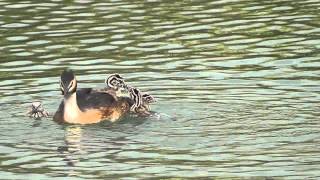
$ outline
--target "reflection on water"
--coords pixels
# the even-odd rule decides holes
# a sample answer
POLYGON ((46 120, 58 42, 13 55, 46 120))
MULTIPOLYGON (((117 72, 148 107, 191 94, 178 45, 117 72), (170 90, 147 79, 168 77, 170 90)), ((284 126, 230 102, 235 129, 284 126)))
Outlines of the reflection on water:
POLYGON ((267 176, 297 179, 319 179, 320 150, 318 146, 320 134, 319 116, 320 102, 320 63, 319 58, 320 36, 319 12, 320 4, 317 0, 297 1, 282 0, 272 1, 245 0, 241 1, 220 0, 216 1, 105 1, 86 0, 37 2, 0 0, 0 95, 1 99, 0 136, 0 176, 12 179, 25 179, 26 172, 36 179, 73 177, 87 179, 132 177, 136 178, 159 177, 201 177, 210 176, 233 177, 248 177, 267 176), (57 124, 48 119, 37 121, 25 117, 25 112, 31 101, 40 100, 51 113, 56 110, 61 98, 58 86, 59 72, 68 67, 75 71, 79 80, 79 87, 102 87, 105 76, 116 72, 122 74, 128 82, 155 96, 159 101, 152 107, 157 115, 149 119, 129 118, 114 124, 105 123, 87 126, 70 126, 57 124))
POLYGON ((71 154, 69 155, 71 156, 70 158, 66 157, 67 163, 67 164, 71 166, 75 166, 75 161, 77 160, 72 160, 72 154, 75 154, 80 153, 81 155, 81 139, 82 131, 81 127, 70 127, 70 126, 66 128, 66 132, 65 139, 66 146, 64 146, 58 147, 58 150, 64 152, 62 151, 66 151, 71 154))

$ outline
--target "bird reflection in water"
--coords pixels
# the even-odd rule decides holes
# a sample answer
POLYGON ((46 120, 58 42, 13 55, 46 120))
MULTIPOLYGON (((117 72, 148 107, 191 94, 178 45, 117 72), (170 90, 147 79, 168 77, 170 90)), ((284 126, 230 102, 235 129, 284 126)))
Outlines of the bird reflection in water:
MULTIPOLYGON (((81 126, 66 126, 65 141, 65 146, 59 146, 57 150, 63 155, 64 155, 64 160, 68 166, 74 167, 80 161, 79 158, 80 158, 78 155, 82 154, 81 146, 81 142, 82 130, 81 126)), ((72 174, 71 172, 70 176, 72 174)))

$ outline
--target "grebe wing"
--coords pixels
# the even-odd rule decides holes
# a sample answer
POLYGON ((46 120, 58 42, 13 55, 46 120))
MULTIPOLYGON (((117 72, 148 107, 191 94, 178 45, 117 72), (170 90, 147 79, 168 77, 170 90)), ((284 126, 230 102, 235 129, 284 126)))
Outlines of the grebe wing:
POLYGON ((77 96, 78 94, 82 95, 89 94, 93 91, 95 91, 91 88, 82 88, 77 90, 77 96))
POLYGON ((109 107, 115 104, 116 100, 111 94, 104 92, 94 90, 91 88, 87 88, 83 89, 79 89, 79 91, 77 91, 77 103, 80 109, 83 110, 90 108, 95 108, 93 109, 104 107, 109 107))

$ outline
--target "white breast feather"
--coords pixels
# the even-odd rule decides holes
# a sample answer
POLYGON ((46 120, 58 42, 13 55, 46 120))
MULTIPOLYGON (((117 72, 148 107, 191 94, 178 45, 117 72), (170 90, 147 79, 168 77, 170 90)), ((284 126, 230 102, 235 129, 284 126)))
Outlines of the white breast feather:
POLYGON ((65 98, 64 103, 64 117, 65 121, 70 122, 75 122, 81 113, 81 111, 78 106, 77 104, 76 97, 76 93, 72 94, 67 100, 65 98))

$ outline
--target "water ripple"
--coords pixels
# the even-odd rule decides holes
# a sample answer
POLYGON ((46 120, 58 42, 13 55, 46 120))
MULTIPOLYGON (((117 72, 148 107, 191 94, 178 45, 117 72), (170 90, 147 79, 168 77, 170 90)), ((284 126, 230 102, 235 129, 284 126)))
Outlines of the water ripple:
POLYGON ((0 38, 0 83, 1 109, 0 134, 1 176, 10 179, 26 179, 24 174, 29 173, 36 179, 63 178, 97 179, 142 178, 193 178, 219 176, 226 178, 246 177, 254 179, 258 176, 294 179, 319 179, 319 154, 318 147, 320 134, 318 121, 320 97, 319 92, 319 13, 320 2, 314 0, 294 2, 288 0, 274 1, 241 1, 227 0, 194 2, 190 1, 176 2, 159 0, 142 2, 120 1, 99 2, 92 0, 79 0, 72 2, 35 2, 29 1, 13 2, 2 0, 0 4, 0 38), (47 110, 53 114, 62 98, 59 91, 59 75, 64 68, 72 68, 76 73, 81 88, 88 87, 103 88, 106 74, 119 73, 126 78, 126 82, 154 95, 159 100, 152 108, 156 114, 152 117, 145 119, 129 117, 118 123, 87 126, 72 126, 58 125, 49 119, 35 120, 25 117, 25 112, 31 101, 38 100, 42 101, 47 110))

